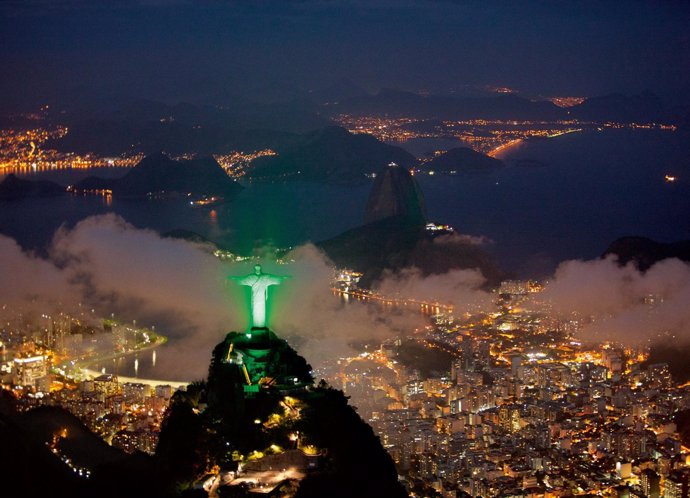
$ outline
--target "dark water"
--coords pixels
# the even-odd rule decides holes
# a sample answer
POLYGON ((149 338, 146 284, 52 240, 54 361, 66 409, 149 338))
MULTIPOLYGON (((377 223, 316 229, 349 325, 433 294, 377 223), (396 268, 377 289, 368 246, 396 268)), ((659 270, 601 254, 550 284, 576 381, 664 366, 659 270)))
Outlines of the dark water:
POLYGON ((154 379, 190 382, 201 378, 205 375, 201 374, 196 378, 190 376, 188 368, 171 368, 171 356, 179 362, 180 354, 171 352, 172 343, 166 343, 152 350, 148 350, 135 354, 108 360, 95 364, 89 365, 90 369, 101 372, 115 374, 120 376, 144 379, 154 379))
POLYGON ((183 229, 193 231, 232 249, 244 252, 266 244, 287 247, 310 240, 315 241, 330 237, 357 225, 363 217, 364 208, 370 184, 350 187, 298 183, 300 184, 250 184, 236 199, 213 209, 191 207, 188 201, 182 199, 148 200, 119 199, 114 196, 111 201, 99 196, 66 196, 58 198, 31 199, 0 203, 0 232, 16 239, 24 247, 36 249, 49 243, 55 230, 64 225, 71 226, 88 216, 115 212, 137 227, 155 229, 162 233, 176 229, 183 229))
MULTIPOLYGON (((553 270, 560 260, 597 257, 615 238, 626 235, 643 235, 662 241, 671 241, 690 237, 690 135, 679 132, 629 131, 624 130, 573 134, 551 139, 529 141, 507 152, 503 158, 509 166, 491 175, 416 176, 425 194, 429 216, 434 220, 451 224, 463 233, 486 236, 494 242, 489 247, 504 267, 522 276, 542 275, 553 270), (678 176, 675 184, 663 181, 666 174, 678 176)), ((192 208, 183 200, 125 200, 114 198, 110 205, 101 197, 65 197, 0 203, 0 233, 16 238, 23 247, 40 248, 49 242, 54 231, 63 224, 70 226, 90 215, 115 212, 137 227, 147 227, 163 232, 175 229, 191 230, 235 250, 246 251, 255 246, 271 243, 281 247, 325 239, 361 223, 370 184, 355 186, 328 186, 304 183, 282 184, 251 184, 233 201, 214 209, 192 208)), ((61 172, 57 182, 70 183, 67 173, 61 172)))
POLYGON ((690 237, 690 137, 688 133, 649 131, 643 130, 582 133, 526 142, 502 157, 510 166, 492 175, 446 177, 441 181, 433 177, 420 178, 430 214, 440 220, 450 220, 460 232, 486 235, 494 241, 493 249, 505 267, 524 275, 549 273, 559 261, 575 258, 591 258, 600 255, 615 238, 628 235, 640 235, 666 242, 690 237), (663 179, 666 174, 677 176, 676 182, 670 184, 663 179))

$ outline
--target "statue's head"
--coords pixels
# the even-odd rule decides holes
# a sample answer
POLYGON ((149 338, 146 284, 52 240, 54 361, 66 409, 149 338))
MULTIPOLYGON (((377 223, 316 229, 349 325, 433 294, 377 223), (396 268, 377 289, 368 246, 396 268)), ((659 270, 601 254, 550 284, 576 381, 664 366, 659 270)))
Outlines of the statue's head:
POLYGON ((254 271, 256 275, 260 275, 262 273, 261 269, 261 265, 258 264, 254 266, 254 271))

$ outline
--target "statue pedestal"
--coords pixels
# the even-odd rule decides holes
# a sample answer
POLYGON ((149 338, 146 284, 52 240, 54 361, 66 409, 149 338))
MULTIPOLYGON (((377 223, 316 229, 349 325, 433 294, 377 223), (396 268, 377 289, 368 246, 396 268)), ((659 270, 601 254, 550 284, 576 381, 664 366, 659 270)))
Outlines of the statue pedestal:
POLYGON ((265 344, 268 348, 269 346, 270 339, 268 327, 251 327, 247 334, 250 343, 254 345, 255 344, 265 344))
POLYGON ((269 328, 252 328, 243 333, 233 332, 229 333, 225 340, 226 349, 220 354, 224 364, 231 368, 239 368, 245 394, 253 395, 260 391, 262 387, 271 388, 277 388, 280 392, 301 389, 307 384, 312 382, 311 367, 288 344, 285 340, 278 338, 269 328))

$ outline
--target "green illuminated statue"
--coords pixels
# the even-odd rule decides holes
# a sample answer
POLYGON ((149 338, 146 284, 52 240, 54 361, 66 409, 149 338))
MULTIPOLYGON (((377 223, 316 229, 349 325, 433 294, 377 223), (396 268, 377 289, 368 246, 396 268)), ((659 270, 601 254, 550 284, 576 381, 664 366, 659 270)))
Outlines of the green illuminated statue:
POLYGON ((277 276, 263 273, 261 269, 261 265, 257 264, 254 268, 254 273, 244 276, 230 276, 229 278, 236 281, 240 285, 251 287, 251 300, 250 304, 251 310, 251 328, 266 328, 266 307, 268 286, 278 285, 284 280, 291 277, 287 276, 277 276))

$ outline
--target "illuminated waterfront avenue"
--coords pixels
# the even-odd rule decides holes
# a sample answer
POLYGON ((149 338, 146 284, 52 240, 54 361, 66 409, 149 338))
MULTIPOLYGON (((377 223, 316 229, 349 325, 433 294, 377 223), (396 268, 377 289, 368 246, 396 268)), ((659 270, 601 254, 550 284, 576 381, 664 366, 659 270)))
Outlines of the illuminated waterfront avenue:
POLYGON ((438 301, 425 301, 411 298, 393 297, 388 297, 372 291, 355 288, 344 288, 332 287, 333 292, 346 300, 353 299, 378 303, 389 306, 400 307, 408 307, 411 309, 418 309, 421 313, 429 315, 433 314, 444 313, 452 314, 453 310, 453 306, 448 304, 439 303, 438 301))

